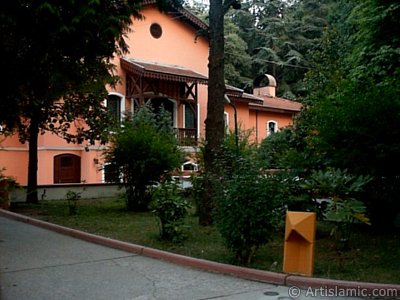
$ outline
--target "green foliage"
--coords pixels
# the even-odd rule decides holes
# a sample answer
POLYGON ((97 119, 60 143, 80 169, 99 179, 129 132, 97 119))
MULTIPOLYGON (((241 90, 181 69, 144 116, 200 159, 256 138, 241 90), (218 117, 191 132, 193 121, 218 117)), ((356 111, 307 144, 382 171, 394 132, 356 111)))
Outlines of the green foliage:
POLYGON ((351 53, 351 60, 354 67, 352 71, 352 76, 357 77, 364 77, 367 75, 374 78, 375 80, 380 81, 386 77, 395 74, 399 75, 400 62, 399 61, 400 51, 398 46, 400 41, 400 37, 398 29, 400 25, 398 16, 400 12, 400 3, 396 0, 366 0, 359 3, 353 11, 349 19, 349 21, 357 30, 352 37, 354 47, 351 53))
POLYGON ((361 192, 367 183, 371 180, 371 176, 357 176, 350 174, 346 171, 338 169, 329 169, 325 171, 320 170, 313 171, 309 178, 306 178, 302 184, 302 187, 310 193, 314 199, 319 198, 331 198, 335 201, 342 201, 350 199, 357 193, 361 192))
POLYGON ((252 130, 243 130, 239 123, 238 130, 238 136, 236 137, 234 130, 230 130, 224 137, 223 147, 224 155, 232 155, 236 154, 247 157, 255 154, 257 150, 256 145, 250 141, 252 134, 252 130), (236 143, 236 138, 237 140, 237 146, 236 143))
POLYGON ((111 122, 103 103, 107 95, 106 85, 114 86, 119 78, 111 74, 115 66, 111 60, 116 54, 120 55, 127 52, 128 48, 124 38, 132 21, 131 17, 140 17, 139 11, 140 3, 132 0, 126 1, 119 0, 99 1, 59 1, 55 0, 39 1, 7 0, 0 3, 0 21, 2 29, 0 31, 0 67, 4 70, 9 70, 1 84, 2 98, 0 105, 0 123, 4 124, 3 129, 9 134, 17 132, 20 140, 24 142, 29 141, 30 159, 28 173, 28 185, 27 202, 37 203, 37 143, 39 135, 49 131, 63 138, 68 142, 81 143, 86 140, 92 143, 96 141, 106 142, 111 122))
POLYGON ((244 264, 249 264, 257 250, 260 246, 270 241, 272 234, 282 220, 283 214, 283 193, 281 184, 278 176, 266 175, 260 171, 260 167, 253 151, 238 154, 233 150, 226 147, 221 163, 222 174, 220 178, 215 178, 218 189, 214 219, 217 227, 223 238, 228 249, 233 252, 238 262, 244 264))
POLYGON ((9 70, 3 92, 4 101, 0 104, 0 121, 7 121, 6 131, 18 130, 22 142, 30 138, 29 126, 37 126, 41 132, 52 131, 72 142, 80 142, 86 139, 91 141, 105 138, 105 129, 108 124, 105 109, 101 104, 106 94, 105 84, 114 84, 117 78, 110 75, 113 66, 109 59, 116 53, 120 54, 128 50, 123 37, 131 23, 131 15, 138 17, 139 4, 129 1, 105 1, 101 3, 97 1, 52 1, 28 2, 18 1, 2 1, 1 18, 2 25, 0 55, 9 58, 1 60, 1 67, 9 70), (84 121, 75 134, 68 130, 75 119, 84 121), (25 123, 26 119, 35 121, 25 123), (13 108, 2 110, 7 106, 13 108), (63 98, 63 102, 57 100, 63 98))
POLYGON ((191 177, 192 188, 191 189, 191 196, 193 200, 193 202, 195 206, 195 215, 198 215, 199 211, 199 207, 201 202, 202 196, 204 192, 204 182, 201 170, 197 175, 195 175, 191 177))
POLYGON ((77 192, 70 190, 68 190, 65 196, 66 199, 68 204, 69 211, 69 215, 76 215, 78 212, 78 202, 80 198, 81 200, 81 196, 83 192, 77 192))
POLYGON ((293 130, 289 128, 284 128, 286 129, 281 130, 266 138, 262 141, 260 146, 258 150, 258 156, 261 161, 262 165, 267 169, 279 169, 284 168, 286 163, 284 160, 289 156, 289 152, 292 151, 293 130))
POLYGON ((313 155, 316 168, 323 169, 329 167, 351 170, 352 174, 370 174, 373 178, 364 188, 363 202, 367 207, 374 225, 390 226, 400 209, 400 205, 396 195, 399 191, 399 176, 398 159, 400 148, 399 140, 400 128, 399 114, 400 104, 398 96, 400 91, 399 41, 400 37, 397 29, 400 25, 397 17, 400 7, 398 1, 383 1, 367 0, 355 2, 340 1, 331 7, 330 20, 331 25, 325 33, 321 43, 312 54, 312 69, 306 76, 306 83, 309 90, 308 96, 303 101, 305 108, 297 119, 294 127, 296 131, 306 133, 307 143, 303 151, 313 155))
POLYGON ((233 20, 240 30, 239 34, 247 44, 248 52, 253 61, 251 77, 255 78, 264 73, 272 74, 278 81, 278 95, 291 99, 297 98, 305 93, 305 87, 302 81, 304 75, 310 67, 310 58, 309 53, 318 45, 324 30, 328 25, 328 16, 333 1, 255 1, 242 3, 243 9, 234 13, 233 20))
POLYGON ((16 180, 12 177, 4 175, 5 168, 0 168, 0 207, 4 208, 8 208, 8 207, 10 203, 9 195, 10 191, 12 191, 20 187, 20 186, 16 180))
MULTIPOLYGON (((231 256, 227 250, 216 228, 199 226, 197 217, 190 214, 184 222, 191 226, 185 243, 179 245, 167 242, 158 238, 158 225, 153 213, 146 212, 133 214, 123 209, 125 204, 122 199, 105 198, 101 199, 80 199, 79 214, 73 218, 65 215, 65 201, 42 201, 40 205, 31 205, 19 202, 12 205, 14 212, 57 224, 110 238, 183 255, 224 263, 232 263, 231 256)), ((342 280, 398 284, 400 280, 400 261, 400 242, 398 234, 389 232, 375 232, 369 228, 357 230, 353 239, 353 247, 339 258, 336 250, 329 235, 330 227, 323 222, 318 222, 318 240, 315 246, 315 265, 314 276, 342 280)), ((277 271, 282 264, 284 236, 283 232, 278 232, 270 243, 260 248, 249 267, 261 270, 277 271), (277 261, 277 268, 273 269, 271 265, 277 261)))
POLYGON ((225 35, 225 79, 228 84, 238 87, 243 88, 246 86, 251 86, 252 81, 251 68, 252 63, 251 56, 247 52, 247 43, 243 40, 239 34, 239 30, 238 26, 233 23, 231 16, 226 16, 224 25, 225 35))
POLYGON ((181 242, 185 237, 183 229, 184 219, 188 212, 189 206, 187 200, 182 197, 176 183, 165 181, 154 189, 151 202, 150 207, 153 212, 158 217, 160 228, 160 235, 162 239, 174 242, 181 242))
POLYGON ((160 180, 163 175, 165 175, 179 165, 181 161, 181 153, 177 146, 175 137, 172 132, 170 124, 170 118, 166 117, 167 112, 162 109, 159 115, 153 113, 151 107, 144 106, 135 113, 132 120, 128 118, 112 137, 110 149, 106 153, 106 160, 121 170, 123 183, 126 189, 127 195, 127 209, 138 211, 146 210, 151 198, 149 187, 160 180))
POLYGON ((322 167, 326 164, 313 145, 314 134, 299 122, 295 122, 293 126, 287 127, 272 135, 263 140, 258 150, 258 157, 264 169, 278 169, 284 172, 288 178, 301 177, 307 176, 313 169, 322 167))
POLYGON ((360 196, 367 183, 373 179, 369 176, 358 176, 350 174, 346 171, 338 169, 329 169, 325 171, 320 170, 314 172, 299 185, 310 195, 316 203, 320 199, 329 201, 325 211, 323 213, 326 220, 336 223, 335 232, 340 238, 340 242, 344 243, 347 249, 351 235, 352 225, 360 222, 366 224, 370 224, 369 219, 366 215, 366 207, 364 203, 355 198, 360 196))

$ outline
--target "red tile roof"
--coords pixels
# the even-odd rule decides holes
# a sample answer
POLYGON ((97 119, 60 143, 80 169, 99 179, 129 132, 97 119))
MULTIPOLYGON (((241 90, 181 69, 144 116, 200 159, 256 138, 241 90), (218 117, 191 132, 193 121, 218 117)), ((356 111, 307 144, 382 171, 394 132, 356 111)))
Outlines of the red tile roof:
POLYGON ((285 99, 277 97, 266 97, 264 98, 264 102, 262 105, 250 103, 250 109, 259 110, 276 110, 298 112, 300 111, 302 107, 301 103, 285 99))
POLYGON ((207 84, 208 80, 208 77, 194 71, 178 65, 166 64, 141 60, 132 58, 127 58, 125 57, 121 59, 121 67, 125 70, 147 77, 152 78, 182 82, 194 82, 202 84, 207 84))
POLYGON ((243 93, 242 98, 254 103, 262 104, 263 102, 263 98, 253 95, 254 94, 243 93))

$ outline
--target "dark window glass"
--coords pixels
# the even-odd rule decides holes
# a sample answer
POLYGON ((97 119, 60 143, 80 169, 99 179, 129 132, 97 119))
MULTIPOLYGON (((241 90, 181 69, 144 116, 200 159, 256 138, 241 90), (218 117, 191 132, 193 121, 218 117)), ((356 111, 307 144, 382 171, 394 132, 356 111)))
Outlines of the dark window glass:
POLYGON ((116 121, 119 122, 121 118, 121 99, 119 96, 115 95, 108 95, 107 102, 107 110, 116 121))
POLYGON ((112 164, 109 164, 104 166, 104 181, 108 183, 111 183, 120 182, 120 175, 119 168, 116 166, 112 164))
POLYGON ((153 23, 150 27, 150 32, 153 37, 157 39, 161 37, 162 35, 162 29, 160 25, 156 23, 153 23))
POLYGON ((196 169, 196 165, 192 163, 187 163, 183 164, 183 170, 186 171, 195 171, 196 169))
POLYGON ((190 128, 188 129, 195 128, 195 118, 194 113, 190 105, 186 104, 185 105, 185 128, 190 128))
POLYGON ((273 122, 268 122, 268 134, 272 134, 276 132, 276 124, 273 122))

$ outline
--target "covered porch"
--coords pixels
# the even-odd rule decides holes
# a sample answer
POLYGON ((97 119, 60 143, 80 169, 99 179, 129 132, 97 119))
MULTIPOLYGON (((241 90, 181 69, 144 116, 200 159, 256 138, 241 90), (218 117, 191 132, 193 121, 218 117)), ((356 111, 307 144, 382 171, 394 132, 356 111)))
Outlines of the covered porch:
POLYGON ((131 111, 146 104, 151 104, 156 114, 163 106, 171 115, 171 123, 175 131, 178 142, 182 146, 196 146, 199 138, 199 133, 198 84, 207 84, 207 77, 194 71, 175 65, 163 64, 130 58, 123 58, 120 65, 126 74, 126 87, 125 98, 131 102, 131 111))

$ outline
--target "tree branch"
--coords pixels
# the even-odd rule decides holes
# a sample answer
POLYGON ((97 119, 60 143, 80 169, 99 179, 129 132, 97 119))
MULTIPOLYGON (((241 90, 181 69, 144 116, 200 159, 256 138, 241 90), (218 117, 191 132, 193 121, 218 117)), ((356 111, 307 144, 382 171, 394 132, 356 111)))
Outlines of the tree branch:
POLYGON ((240 9, 241 7, 240 0, 224 0, 223 5, 223 15, 225 15, 229 10, 231 6, 234 9, 240 9))

